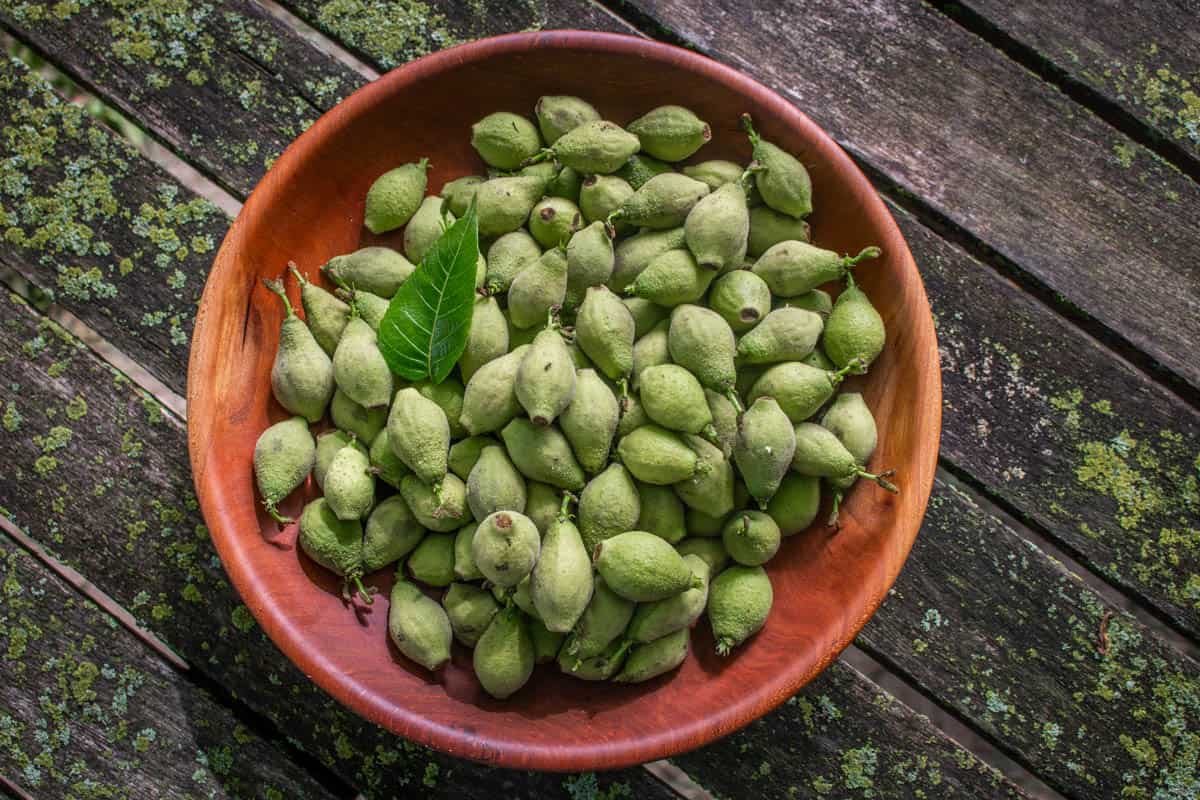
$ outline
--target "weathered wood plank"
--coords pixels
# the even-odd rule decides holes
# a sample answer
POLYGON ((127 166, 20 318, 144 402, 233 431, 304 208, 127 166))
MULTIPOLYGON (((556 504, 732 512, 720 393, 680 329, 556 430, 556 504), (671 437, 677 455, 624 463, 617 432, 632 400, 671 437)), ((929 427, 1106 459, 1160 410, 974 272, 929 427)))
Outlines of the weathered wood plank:
POLYGON ((1200 637, 1200 476, 1195 465, 1200 453, 1200 414, 1062 318, 959 249, 942 240, 902 210, 891 207, 920 265, 937 321, 945 401, 941 456, 974 478, 1106 578, 1137 595, 1193 637, 1200 637))
POLYGON ((746 4, 723 0, 626 0, 632 6, 697 49, 756 76, 786 95, 872 170, 1069 303, 1192 384, 1200 387, 1200 363, 1192 356, 1200 334, 1200 271, 1194 259, 1200 227, 1200 187, 931 7, 914 0, 885 3, 822 3, 793 0, 769 4, 746 4))
POLYGON ((1021 535, 1018 527, 989 504, 943 475, 936 483, 924 526, 902 575, 878 613, 859 636, 858 643, 981 730, 1000 747, 1063 794, 1083 800, 1098 797, 1188 797, 1200 792, 1200 668, 1127 613, 1114 607, 1021 535), (1106 646, 1100 634, 1107 618, 1106 646))
POLYGON ((972 27, 978 19, 1006 40, 1012 40, 1043 61, 1049 69, 1086 88, 1151 129, 1161 139, 1174 145, 1192 164, 1200 165, 1200 37, 1197 33, 1195 4, 1184 0, 1141 0, 1097 3, 1086 0, 1060 0, 1031 4, 1001 0, 964 0, 943 9, 952 16, 967 18, 972 27))
POLYGON ((589 0, 484 0, 465 4, 454 0, 428 0, 424 2, 386 5, 350 0, 285 0, 284 4, 305 21, 333 38, 352 52, 384 71, 394 68, 413 59, 455 44, 501 33, 549 28, 625 30, 620 21, 598 8, 589 0))
POLYGON ((242 725, 230 711, 169 666, 95 604, 76 595, 64 582, 0 533, 0 743, 0 769, 27 792, 37 797, 208 798, 336 798, 281 750, 242 725))
POLYGON ((723 741, 674 759, 675 763, 719 797, 808 798, 975 798, 993 800, 1026 796, 1001 776, 931 726, 927 720, 884 692, 852 668, 839 662, 776 711, 723 741), (859 713, 863 706, 872 710, 870 716, 859 713))
POLYGON ((193 195, 79 108, 63 100, 42 79, 15 60, 0 60, 0 151, 0 261, 21 271, 28 279, 52 292, 57 301, 110 340, 119 340, 121 348, 177 393, 184 393, 188 347, 195 309, 213 254, 228 226, 228 219, 210 203, 193 195))
POLYGON ((362 82, 362 78, 338 61, 321 52, 252 0, 229 0, 216 4, 192 0, 147 3, 140 0, 106 0, 90 3, 45 3, 40 0, 11 0, 0 5, 0 24, 46 55, 48 59, 186 157, 235 194, 244 196, 283 149, 319 116, 362 82))
MULTIPOLYGON (((230 588, 197 510, 186 459, 186 437, 182 423, 51 321, 41 318, 18 298, 7 294, 0 298, 0 446, 0 512, 116 600, 185 659, 259 713, 344 780, 369 795, 389 796, 407 785, 430 797, 536 799, 560 796, 567 776, 517 773, 477 765, 433 753, 366 723, 331 700, 275 649, 230 588)), ((642 769, 600 775, 600 783, 655 800, 668 800, 675 795, 642 769)))

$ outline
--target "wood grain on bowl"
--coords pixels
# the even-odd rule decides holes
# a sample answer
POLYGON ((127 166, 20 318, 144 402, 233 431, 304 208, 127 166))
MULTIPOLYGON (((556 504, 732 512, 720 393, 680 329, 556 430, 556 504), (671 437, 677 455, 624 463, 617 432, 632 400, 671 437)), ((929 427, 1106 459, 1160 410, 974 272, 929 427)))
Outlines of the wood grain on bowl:
MULTIPOLYGON (((189 446, 199 501, 227 571, 256 618, 279 647, 322 687, 360 714, 412 740, 467 758, 523 769, 580 770, 609 768, 652 760, 697 747, 747 724, 785 700, 828 665, 872 615, 902 567, 921 522, 934 475, 940 426, 941 387, 934 327, 921 279, 902 236, 879 197, 847 156, 800 111, 753 80, 694 53, 632 37, 578 32, 514 34, 460 46, 413 62, 353 94, 293 143, 253 192, 218 253, 197 317, 188 382, 189 446), (739 115, 750 111, 761 134, 794 152, 809 167, 814 187, 813 239, 826 248, 849 252, 877 243, 885 256, 855 275, 886 320, 888 346, 860 386, 878 421, 880 444, 870 466, 897 469, 898 497, 861 482, 848 496, 837 533, 819 525, 788 540, 769 567, 777 601, 765 629, 729 658, 718 658, 704 623, 693 633, 693 654, 678 671, 638 686, 597 685, 576 681, 544 666, 526 688, 503 703, 488 698, 471 675, 469 652, 456 651, 452 664, 436 676, 408 663, 391 649, 386 634, 388 573, 368 576, 381 593, 370 608, 348 609, 332 576, 323 576, 295 550, 277 546, 295 539, 294 527, 280 533, 255 496, 250 457, 259 433, 285 415, 271 397, 269 376, 283 310, 260 280, 281 275, 290 260, 314 280, 323 261, 368 242, 401 243, 398 234, 370 238, 362 227, 363 197, 374 178, 399 163, 430 157, 430 188, 482 168, 464 133, 477 118, 497 109, 529 111, 545 93, 585 95, 607 117, 621 124, 664 102, 688 105, 713 126, 713 140, 696 157, 748 160, 750 148, 738 126, 739 115)), ((280 508, 295 514, 305 499, 300 491, 280 508)))

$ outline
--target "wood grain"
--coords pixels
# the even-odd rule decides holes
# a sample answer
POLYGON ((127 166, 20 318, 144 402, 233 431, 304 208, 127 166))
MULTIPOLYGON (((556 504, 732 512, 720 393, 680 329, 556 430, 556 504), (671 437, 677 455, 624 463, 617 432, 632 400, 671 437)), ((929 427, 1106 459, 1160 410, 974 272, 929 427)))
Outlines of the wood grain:
POLYGON ((1022 528, 975 494, 942 475, 936 483, 922 532, 906 569, 878 613, 859 636, 857 643, 984 732, 995 744, 1063 794, 1072 798, 1183 796, 1200 790, 1196 759, 1200 741, 1200 667, 1132 617, 1103 598, 1020 534, 1022 528), (1108 622, 1106 651, 1099 635, 1105 618, 1108 622))
POLYGON ((851 667, 838 662, 773 713, 719 743, 675 758, 674 762, 719 796, 733 798, 757 797, 798 799, 870 797, 885 800, 917 800, 921 798, 972 798, 994 800, 1027 796, 991 768, 974 758, 964 759, 962 749, 948 737, 927 727, 925 719, 872 684, 851 667), (852 709, 867 705, 875 711, 870 718, 857 715, 852 709), (855 745, 848 749, 842 742, 848 740, 855 745))
POLYGON ((748 73, 783 93, 869 168, 1021 272, 1195 386, 1200 386, 1200 363, 1192 356, 1200 334, 1200 271, 1195 258, 1200 227, 1200 187, 934 9, 915 0, 880 3, 824 3, 789 0, 768 4, 747 4, 721 0, 628 0, 628 4, 693 47, 748 73))
MULTIPOLYGON (((452 798, 514 797, 526 800, 561 796, 564 782, 582 778, 544 774, 518 778, 512 772, 482 767, 438 754, 392 735, 349 712, 322 692, 272 645, 230 587, 197 508, 187 463, 185 425, 62 329, 10 294, 0 295, 0 388, 0 512, 122 605, 196 669, 231 693, 334 773, 366 795, 386 797, 398 786, 418 787, 425 796, 452 798)), ((672 795, 645 770, 626 770, 600 776, 601 787, 621 786, 651 800, 668 800, 672 795)))
POLYGON ((1192 638, 1200 638, 1200 552, 1193 532, 1200 529, 1200 478, 1194 466, 1200 451, 1200 413, 1085 334, 961 250, 939 238, 904 211, 891 208, 914 251, 931 296, 938 329, 945 394, 942 458, 975 480, 1105 578, 1136 595, 1192 638))
POLYGON ((325 54, 251 0, 225 0, 217 5, 190 1, 145 4, 139 0, 108 0, 85 4, 48 4, 25 0, 0 4, 0 24, 175 150, 188 155, 195 165, 234 194, 247 195, 261 174, 308 125, 363 81, 361 77, 337 60, 325 54))
POLYGON ((1141 0, 1097 3, 1086 0, 1058 0, 1035 4, 998 0, 967 0, 945 9, 951 16, 966 19, 974 28, 977 19, 1045 62, 1046 68, 1087 89, 1148 127, 1157 138, 1174 146, 1192 168, 1200 168, 1200 42, 1196 24, 1197 7, 1186 0, 1141 0))
POLYGON ((224 706, 181 676, 96 605, 74 593, 66 584, 0 532, 0 740, 0 770, 33 797, 119 797, 134 800, 157 800, 161 798, 336 798, 274 744, 248 729, 224 706))
POLYGON ((176 392, 184 391, 186 359, 195 309, 212 257, 229 223, 216 207, 188 191, 77 106, 67 103, 38 76, 13 59, 0 62, 0 137, 11 146, 11 156, 0 161, 0 213, 5 231, 0 240, 0 261, 50 292, 59 303, 118 346, 176 392))
MULTIPOLYGON (((927 299, 903 240, 875 191, 843 152, 790 105, 761 85, 695 54, 630 37, 554 32, 493 38, 426 57, 359 90, 297 140, 251 196, 218 254, 200 306, 189 369, 189 450, 201 506, 231 580, 272 639, 317 683, 371 721, 456 755, 512 767, 568 770, 623 766, 659 758, 706 743, 777 706, 829 664, 869 617, 898 572, 917 532, 934 471, 941 409, 936 346, 927 299), (903 471, 905 491, 898 496, 862 490, 850 496, 839 536, 794 537, 769 569, 781 602, 764 630, 730 660, 717 658, 705 631, 695 637, 695 654, 670 679, 631 687, 585 686, 557 673, 537 677, 537 686, 501 704, 485 697, 463 654, 439 676, 398 669, 384 642, 384 600, 356 621, 325 580, 317 588, 307 571, 267 540, 276 538, 253 495, 250 459, 255 439, 279 412, 271 403, 268 375, 276 347, 281 305, 258 285, 292 259, 311 274, 326 258, 355 246, 361 235, 363 195, 376 176, 394 164, 429 156, 432 185, 479 168, 463 132, 486 109, 532 106, 540 95, 551 92, 588 95, 607 117, 626 122, 667 95, 695 109, 715 130, 709 157, 748 158, 748 143, 735 133, 740 113, 749 110, 763 133, 805 158, 823 203, 811 220, 827 246, 849 252, 877 242, 886 254, 863 280, 892 334, 863 391, 880 421, 878 460, 903 471)), ((375 581, 386 598, 390 577, 375 581)))

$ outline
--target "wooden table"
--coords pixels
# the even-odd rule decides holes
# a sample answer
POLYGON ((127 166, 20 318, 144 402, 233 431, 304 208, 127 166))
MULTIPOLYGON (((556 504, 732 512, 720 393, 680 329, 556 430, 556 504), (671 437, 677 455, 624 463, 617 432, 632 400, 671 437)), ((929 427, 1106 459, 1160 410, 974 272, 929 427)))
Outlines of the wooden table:
MULTIPOLYGON (((935 308, 946 391, 941 470, 921 536, 893 593, 856 642, 859 652, 887 668, 879 680, 936 711, 941 728, 843 660, 766 719, 673 763, 715 796, 778 798, 1068 797, 1179 800, 1200 796, 1200 358, 1200 47, 1195 6, 1188 2, 1085 3, 1080 0, 843 3, 688 0, 400 1, 362 0, 101 0, 0 0, 0 25, 134 122, 235 199, 242 199, 292 138, 371 75, 460 40, 531 27, 582 27, 641 33, 692 47, 760 78, 814 118, 854 156, 886 197, 915 254, 935 308), (1000 750, 1007 777, 950 736, 1000 750)), ((15 62, 0 65, 0 265, 53 295, 54 307, 0 295, 0 787, 17 797, 237 797, 674 798, 654 768, 594 776, 512 773, 452 759, 405 742, 352 716, 313 687, 263 636, 226 581, 197 510, 186 459, 185 422, 170 401, 184 393, 189 334, 208 265, 230 219, 15 62), (86 345, 50 318, 67 310, 142 369, 123 374, 110 350, 86 345)))

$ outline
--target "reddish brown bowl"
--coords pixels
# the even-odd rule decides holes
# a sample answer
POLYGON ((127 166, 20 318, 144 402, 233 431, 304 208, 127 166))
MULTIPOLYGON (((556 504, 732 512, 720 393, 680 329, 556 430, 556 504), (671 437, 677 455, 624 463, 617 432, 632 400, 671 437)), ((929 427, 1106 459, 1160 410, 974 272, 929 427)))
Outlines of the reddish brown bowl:
MULTIPOLYGON (((511 34, 441 51, 389 73, 326 113, 282 155, 251 196, 222 245, 204 292, 193 339, 188 391, 190 454, 200 503, 225 567, 253 615, 283 652, 327 691, 359 714, 407 738, 467 758, 515 768, 561 770, 615 768, 670 756, 722 737, 773 709, 824 669, 860 630, 892 585, 918 532, 934 475, 939 440, 941 401, 939 362, 931 313, 918 271, 899 230, 875 191, 845 153, 803 113, 756 81, 695 53, 633 37, 583 32, 511 34), (430 157, 430 188, 482 168, 469 144, 468 126, 486 113, 500 109, 530 112, 541 94, 578 94, 594 102, 605 117, 623 124, 663 102, 687 105, 713 125, 713 140, 698 156, 748 161, 749 149, 737 118, 750 111, 761 134, 797 154, 811 170, 816 210, 811 219, 815 241, 837 251, 856 252, 868 243, 881 245, 886 256, 857 274, 888 324, 888 346, 861 386, 878 420, 880 444, 872 465, 895 468, 902 493, 897 497, 860 482, 847 499, 836 535, 820 525, 789 539, 769 567, 777 598, 766 628, 729 658, 717 658, 706 622, 696 626, 692 655, 677 672, 637 686, 597 685, 565 677, 551 666, 539 667, 531 683, 504 703, 486 697, 471 674, 469 651, 457 649, 452 665, 436 676, 406 662, 388 642, 386 624, 390 574, 370 576, 381 595, 367 613, 354 614, 339 597, 337 582, 294 549, 295 525, 280 533, 256 500, 250 456, 259 432, 284 415, 271 396, 269 378, 283 309, 259 281, 281 275, 290 259, 311 277, 328 257, 352 250, 366 240, 362 225, 364 194, 375 177, 399 163, 430 157)), ((312 490, 289 499, 283 510, 296 514, 312 490)))

